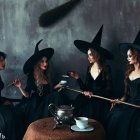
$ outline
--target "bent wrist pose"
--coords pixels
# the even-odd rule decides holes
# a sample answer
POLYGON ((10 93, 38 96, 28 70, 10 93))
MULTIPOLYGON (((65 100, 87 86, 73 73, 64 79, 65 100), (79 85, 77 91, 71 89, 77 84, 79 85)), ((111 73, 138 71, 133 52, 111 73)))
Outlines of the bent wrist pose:
POLYGON ((21 90, 22 95, 28 98, 29 97, 29 93, 25 91, 20 81, 18 79, 14 81, 14 85, 19 88, 20 92, 21 90))
POLYGON ((51 103, 53 103, 60 106, 63 100, 61 100, 61 94, 57 94, 52 92, 53 91, 52 84, 52 75, 50 69, 50 60, 54 53, 54 49, 52 48, 46 48, 42 50, 39 50, 38 47, 39 43, 43 40, 40 40, 36 45, 35 51, 33 55, 26 61, 23 67, 24 74, 28 75, 27 76, 27 82, 25 88, 23 86, 19 80, 20 79, 15 80, 14 83, 16 87, 18 87, 21 92, 25 98, 24 102, 16 106, 17 107, 17 111, 19 111, 20 117, 24 116, 24 118, 22 119, 26 120, 27 124, 28 124, 38 119, 44 118, 47 117, 52 116, 48 109, 48 105, 51 103))

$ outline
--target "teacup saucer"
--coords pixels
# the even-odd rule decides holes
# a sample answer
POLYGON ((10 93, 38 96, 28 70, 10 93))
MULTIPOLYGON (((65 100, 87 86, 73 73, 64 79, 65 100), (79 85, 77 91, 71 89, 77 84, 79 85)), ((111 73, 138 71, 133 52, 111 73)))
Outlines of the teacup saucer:
POLYGON ((88 126, 88 127, 84 129, 80 129, 77 125, 72 125, 71 128, 73 131, 84 132, 90 131, 94 130, 94 127, 89 125, 88 126))

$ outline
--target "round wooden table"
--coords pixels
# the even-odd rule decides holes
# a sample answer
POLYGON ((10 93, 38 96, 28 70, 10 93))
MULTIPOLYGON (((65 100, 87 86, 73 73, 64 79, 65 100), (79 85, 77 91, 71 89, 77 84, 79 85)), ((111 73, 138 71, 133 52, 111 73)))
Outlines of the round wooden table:
POLYGON ((89 124, 93 126, 94 126, 95 129, 93 131, 87 132, 74 132, 69 130, 71 129, 67 126, 60 126, 60 127, 53 130, 54 124, 55 126, 54 118, 50 117, 52 118, 47 118, 38 120, 30 124, 24 136, 23 140, 105 140, 105 132, 103 127, 100 123, 95 120, 91 119, 89 119, 89 124))

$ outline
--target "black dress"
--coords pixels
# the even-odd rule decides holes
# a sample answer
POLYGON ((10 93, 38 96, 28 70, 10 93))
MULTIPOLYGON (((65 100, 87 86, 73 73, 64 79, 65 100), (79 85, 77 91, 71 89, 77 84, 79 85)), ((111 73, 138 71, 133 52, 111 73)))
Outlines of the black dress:
MULTIPOLYGON (((82 81, 79 77, 78 82, 79 84, 81 89, 84 91, 89 91, 93 92, 93 94, 105 97, 111 97, 112 95, 112 84, 111 71, 109 66, 107 65, 105 65, 96 79, 93 79, 93 78, 90 72, 90 67, 88 67, 86 79, 85 83, 84 85, 82 81)), ((79 115, 80 115, 95 119, 101 122, 104 122, 104 119, 107 114, 109 110, 109 103, 110 102, 95 98, 93 98, 85 97, 84 95, 80 94, 79 94, 75 101, 75 106, 79 112, 78 116, 79 115)))
MULTIPOLYGON (((116 105, 114 109, 112 110, 107 118, 106 124, 107 136, 107 140, 140 140, 140 109, 139 109, 125 105, 119 104, 120 105, 116 105)), ((140 105, 140 78, 138 78, 132 81, 129 78, 128 81, 128 94, 124 96, 127 98, 127 102, 132 103, 138 105, 140 105)))
POLYGON ((27 123, 27 126, 30 123, 39 119, 52 116, 49 110, 48 111, 48 106, 50 103, 54 103, 57 106, 62 105, 64 100, 63 101, 63 96, 59 93, 57 93, 51 90, 50 84, 46 84, 37 86, 37 85, 33 76, 32 76, 28 78, 27 83, 25 90, 26 91, 30 94, 30 97, 28 98, 23 97, 23 102, 18 105, 17 106, 16 108, 18 113, 25 123, 27 123))
POLYGON ((0 78, 0 104, 4 103, 3 102, 2 98, 1 97, 1 91, 4 87, 4 84, 1 78, 1 75, 0 78))
MULTIPOLYGON (((3 100, 0 101, 0 140, 21 140, 21 133, 19 123, 19 121, 14 112, 14 111, 13 107, 3 105, 3 100)), ((1 79, 1 76, 0 78, 0 93, 4 86, 4 84, 1 79)), ((0 98, 1 99, 1 95, 0 98)))

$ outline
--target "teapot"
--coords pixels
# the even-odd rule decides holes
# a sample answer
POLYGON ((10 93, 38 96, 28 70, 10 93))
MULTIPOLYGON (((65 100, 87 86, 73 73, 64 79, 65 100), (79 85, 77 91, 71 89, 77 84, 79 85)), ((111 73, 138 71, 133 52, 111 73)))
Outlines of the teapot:
POLYGON ((55 118, 55 120, 56 118, 58 122, 63 123, 70 123, 72 121, 74 114, 73 112, 74 108, 74 107, 66 105, 62 105, 58 107, 52 103, 48 106, 48 108, 51 113, 55 118))

